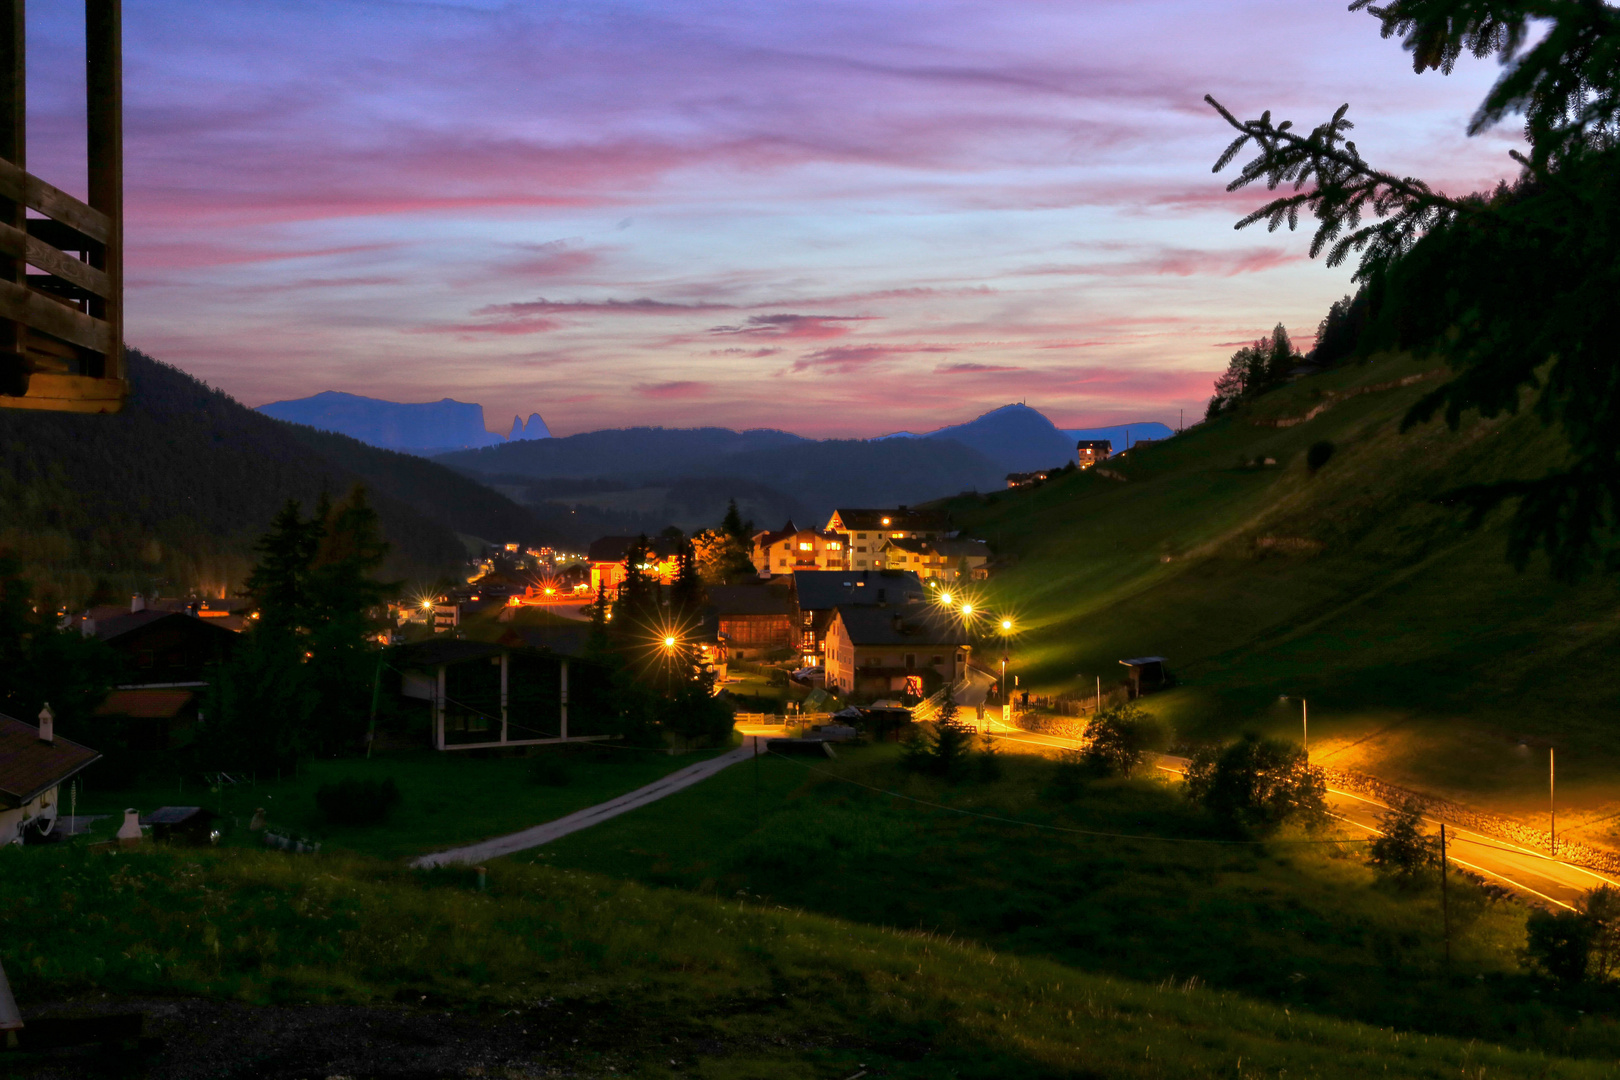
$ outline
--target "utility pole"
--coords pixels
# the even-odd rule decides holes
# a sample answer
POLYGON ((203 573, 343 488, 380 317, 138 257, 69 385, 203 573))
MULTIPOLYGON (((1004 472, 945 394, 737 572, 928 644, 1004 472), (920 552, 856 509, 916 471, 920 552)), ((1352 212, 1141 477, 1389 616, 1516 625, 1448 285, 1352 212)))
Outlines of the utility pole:
POLYGON ((1449 934, 1449 906, 1447 882, 1446 827, 1442 822, 1440 829, 1440 869, 1443 919, 1444 948, 1445 962, 1449 972, 1451 957, 1449 934))
POLYGON ((1309 761, 1308 732, 1308 705, 1306 699, 1301 698, 1302 710, 1302 741, 1307 765, 1309 761))
POLYGON ((1556 818, 1555 795, 1555 760, 1553 748, 1549 747, 1549 804, 1550 826, 1550 847, 1552 855, 1556 855, 1556 818))
POLYGON ((760 809, 760 780, 759 749, 759 735, 753 737, 754 761, 754 786, 756 817, 756 830, 760 827, 761 822, 760 809))
POLYGON ((1101 700, 1100 689, 1100 676, 1098 676, 1096 681, 1097 685, 1095 713, 1100 713, 1100 704, 1101 700))

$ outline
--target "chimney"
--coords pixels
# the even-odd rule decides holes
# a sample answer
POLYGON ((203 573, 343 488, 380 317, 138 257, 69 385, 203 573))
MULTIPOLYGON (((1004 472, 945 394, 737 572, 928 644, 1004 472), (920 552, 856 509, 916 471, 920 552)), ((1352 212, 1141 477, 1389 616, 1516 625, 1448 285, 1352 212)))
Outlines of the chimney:
POLYGON ((46 702, 38 717, 39 722, 38 735, 39 741, 49 744, 54 744, 54 715, 46 702))
POLYGON ((141 843, 143 834, 140 827, 138 811, 134 808, 127 808, 124 813, 124 820, 116 835, 117 840, 121 846, 129 846, 141 843))
POLYGON ((130 609, 131 613, 139 612, 145 610, 146 606, 145 598, 139 594, 133 594, 130 609))

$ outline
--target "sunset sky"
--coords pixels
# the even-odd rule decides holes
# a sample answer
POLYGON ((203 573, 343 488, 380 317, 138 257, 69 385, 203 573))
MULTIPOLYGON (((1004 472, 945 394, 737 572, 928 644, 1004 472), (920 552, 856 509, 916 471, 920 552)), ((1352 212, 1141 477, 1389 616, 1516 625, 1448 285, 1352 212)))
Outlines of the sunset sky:
MULTIPOLYGON (((1350 276, 1306 259, 1307 235, 1231 229, 1256 195, 1228 196, 1210 169, 1228 131, 1200 99, 1208 91, 1245 117, 1267 108, 1308 128, 1348 100, 1364 156, 1452 191, 1480 188, 1509 173, 1514 126, 1468 140, 1463 127, 1497 67, 1469 61, 1451 76, 1412 74, 1407 54, 1341 0, 1008 0, 412 2, 408 0, 125 0, 128 341, 254 404, 334 389, 405 401, 480 401, 493 428, 538 410, 557 434, 628 424, 768 426, 828 437, 931 429, 1022 398, 1065 427, 1201 416, 1211 380, 1234 348, 1280 322, 1305 339, 1350 276)), ((82 194, 82 2, 30 0, 30 171, 82 194)))

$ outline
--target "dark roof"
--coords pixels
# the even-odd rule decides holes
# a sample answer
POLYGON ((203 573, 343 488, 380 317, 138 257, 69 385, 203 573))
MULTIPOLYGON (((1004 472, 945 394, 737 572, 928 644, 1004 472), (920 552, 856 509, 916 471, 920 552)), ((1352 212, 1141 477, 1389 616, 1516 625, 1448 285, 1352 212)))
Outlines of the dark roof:
POLYGON ((791 589, 782 585, 762 584, 719 585, 708 587, 710 605, 719 617, 738 615, 791 615, 793 600, 791 589))
POLYGON ((839 538, 841 534, 827 530, 811 527, 797 528, 790 519, 782 530, 772 531, 766 531, 754 534, 752 541, 756 544, 767 546, 798 535, 806 533, 829 539, 839 538))
MULTIPOLYGON (((599 538, 591 544, 587 553, 587 560, 594 563, 614 563, 623 562, 630 548, 639 538, 635 536, 611 536, 599 538)), ((667 557, 676 553, 680 542, 669 538, 653 537, 647 540, 650 552, 661 557, 667 557)))
POLYGON ((99 758, 99 753, 59 736, 51 743, 41 742, 37 727, 0 714, 0 806, 14 807, 21 806, 37 795, 65 781, 99 758))
POLYGON ((941 556, 957 558, 968 557, 977 557, 990 558, 992 553, 988 544, 984 541, 973 539, 962 538, 936 541, 932 542, 933 549, 941 556))
POLYGON ((234 639, 237 632, 219 624, 220 619, 205 619, 182 612, 171 612, 148 609, 119 615, 96 623, 95 636, 101 640, 110 643, 128 634, 166 620, 181 620, 207 628, 204 632, 222 635, 224 639, 234 639))
POLYGON ((1112 445, 1110 440, 1079 440, 1077 443, 1077 449, 1086 449, 1111 451, 1112 445))
POLYGON ((542 652, 565 657, 581 657, 590 633, 590 625, 581 623, 577 626, 514 627, 507 629, 497 643, 444 637, 399 646, 395 661, 397 667, 434 667, 497 657, 503 652, 517 654, 542 652))
POLYGON ((138 689, 114 690, 93 712, 98 716, 124 716, 141 719, 169 719, 175 717, 194 701, 197 695, 189 689, 175 688, 158 689, 138 689))
POLYGON ((1129 659, 1118 661, 1123 665, 1135 667, 1167 662, 1167 658, 1160 656, 1149 656, 1129 659))
POLYGON ((853 643, 858 646, 889 645, 914 647, 935 646, 955 648, 966 643, 967 634, 961 623, 933 609, 909 608, 905 609, 862 606, 838 606, 835 618, 842 620, 853 643))
POLYGON ((502 646, 492 643, 445 637, 436 637, 432 640, 402 645, 396 655, 399 666, 421 666, 430 667, 498 656, 503 650, 502 646))
POLYGON ((192 806, 187 807, 169 806, 160 808, 140 817, 140 824, 167 825, 178 825, 197 818, 204 821, 217 817, 215 813, 202 807, 192 806))
POLYGON ((548 625, 516 627, 509 628, 500 639, 501 644, 517 648, 548 652, 558 656, 576 658, 584 656, 592 627, 587 623, 578 623, 574 625, 548 625))
POLYGON ((915 571, 882 570, 878 571, 833 571, 795 571, 793 578, 800 609, 824 611, 841 606, 895 604, 924 597, 927 591, 915 571))
POLYGON ((907 508, 885 509, 848 509, 840 508, 835 511, 845 528, 858 530, 949 531, 949 518, 944 512, 919 510, 907 508), (888 526, 882 523, 884 518, 890 519, 888 526))

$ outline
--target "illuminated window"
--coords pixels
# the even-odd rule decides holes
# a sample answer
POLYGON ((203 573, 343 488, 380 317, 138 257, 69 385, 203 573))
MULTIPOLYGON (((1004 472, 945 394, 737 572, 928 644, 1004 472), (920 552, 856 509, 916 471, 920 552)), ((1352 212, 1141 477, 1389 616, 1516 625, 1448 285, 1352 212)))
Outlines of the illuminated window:
POLYGON ((841 550, 841 544, 837 542, 832 542, 827 545, 828 550, 835 551, 841 550))
POLYGON ((802 551, 809 551, 813 550, 813 543, 809 542, 799 542, 799 549, 802 551))
POLYGON ((900 539, 905 537, 905 533, 897 532, 890 535, 892 539, 900 539))

